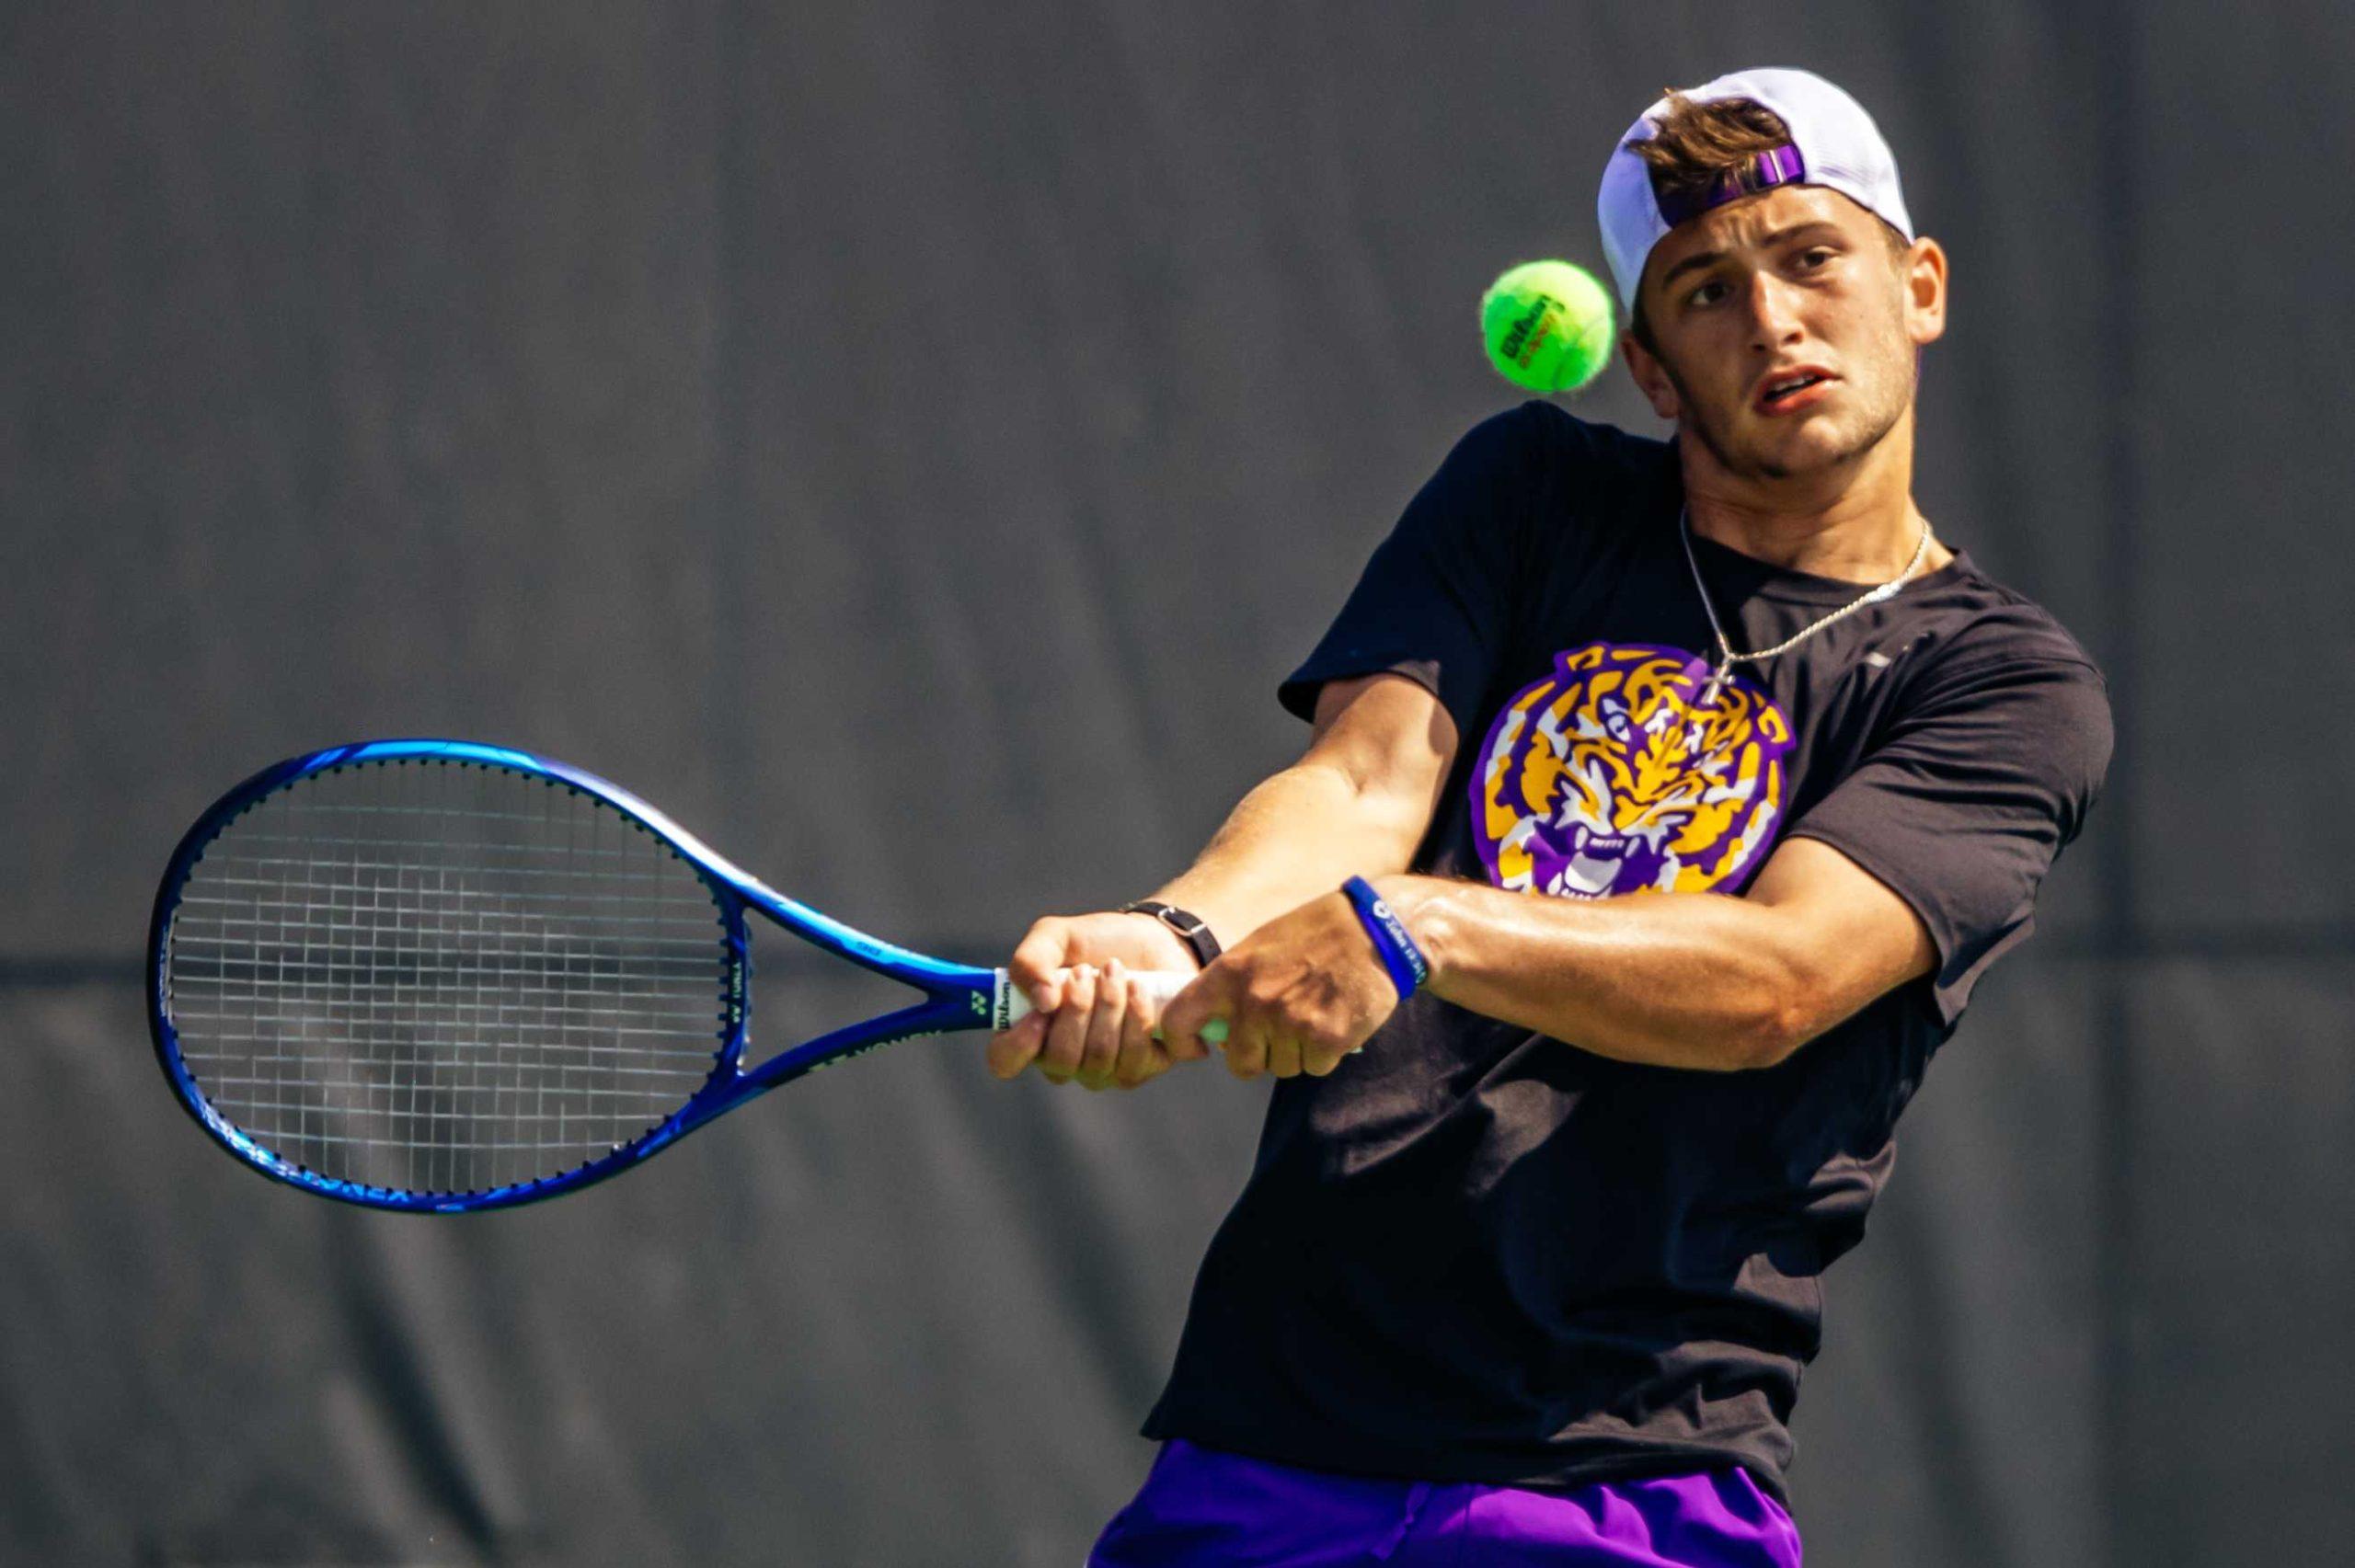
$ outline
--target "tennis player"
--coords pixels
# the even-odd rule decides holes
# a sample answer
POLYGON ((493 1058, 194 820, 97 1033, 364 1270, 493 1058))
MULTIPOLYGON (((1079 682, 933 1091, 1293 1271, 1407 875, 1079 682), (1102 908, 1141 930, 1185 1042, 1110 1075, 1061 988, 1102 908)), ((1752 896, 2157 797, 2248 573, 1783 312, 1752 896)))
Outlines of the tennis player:
POLYGON ((1798 1564, 1785 1482, 1800 1371, 1818 1350, 1823 1272, 1855 1242, 1893 1162, 1892 1127, 1989 965, 2028 933, 2038 885, 2099 791, 2112 737, 2102 676, 2054 618, 1942 541, 1912 497, 1918 354, 1945 328, 1947 258, 1912 225, 1889 147, 1852 97, 1808 72, 1758 69, 1662 97, 1609 155, 1598 201, 1604 248, 1630 318, 1624 360, 1674 439, 1649 441, 1532 402, 1473 428, 1412 501, 1281 699, 1315 727, 1304 756, 1250 792, 1189 871, 1132 910, 1038 921, 1012 962, 1043 1014, 992 1039, 994 1071, 1127 1086, 1211 1053, 1199 1030, 1223 1017, 1229 1070, 1277 1079, 1254 1170, 1202 1263, 1173 1372, 1143 1430, 1164 1442, 1143 1489, 1096 1543, 1095 1564, 1798 1564), (1160 1013, 1129 994, 1129 972, 1201 962, 1201 973, 1160 1013))

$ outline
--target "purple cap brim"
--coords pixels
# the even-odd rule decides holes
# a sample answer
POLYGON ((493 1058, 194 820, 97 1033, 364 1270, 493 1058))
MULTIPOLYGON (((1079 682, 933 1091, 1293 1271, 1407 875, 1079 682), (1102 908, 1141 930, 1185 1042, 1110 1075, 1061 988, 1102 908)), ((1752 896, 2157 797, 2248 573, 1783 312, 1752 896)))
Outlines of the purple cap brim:
POLYGON ((1664 192, 1660 189, 1658 171, 1653 172, 1653 190, 1663 222, 1671 228, 1711 209, 1778 186, 1804 182, 1806 176, 1805 161, 1796 146, 1788 143, 1760 153, 1742 166, 1722 171, 1711 186, 1702 191, 1664 192))

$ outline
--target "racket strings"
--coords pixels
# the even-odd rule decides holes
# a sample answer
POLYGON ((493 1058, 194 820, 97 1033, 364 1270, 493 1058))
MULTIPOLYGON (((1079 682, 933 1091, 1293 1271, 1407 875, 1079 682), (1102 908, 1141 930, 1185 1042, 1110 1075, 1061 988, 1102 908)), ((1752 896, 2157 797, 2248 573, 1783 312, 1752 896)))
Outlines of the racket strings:
POLYGON ((184 1059, 205 1102, 240 1132, 285 1160, 335 1179, 411 1192, 469 1193, 544 1178, 597 1159, 662 1124, 707 1078, 715 1064, 731 968, 718 906, 700 877, 659 839, 599 798, 527 774, 432 760, 354 764, 307 777, 261 800, 222 830, 191 870, 173 917, 166 966, 167 1002, 184 1059))

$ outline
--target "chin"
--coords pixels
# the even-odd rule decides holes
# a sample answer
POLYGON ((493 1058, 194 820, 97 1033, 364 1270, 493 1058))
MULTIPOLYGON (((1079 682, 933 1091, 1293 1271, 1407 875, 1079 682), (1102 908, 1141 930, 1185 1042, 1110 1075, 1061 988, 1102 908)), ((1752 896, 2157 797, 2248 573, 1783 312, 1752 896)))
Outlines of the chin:
POLYGON ((1773 478, 1794 477, 1832 468, 1854 458, 1869 443, 1856 441, 1852 433, 1832 427, 1829 421, 1816 421, 1794 429, 1779 432, 1779 439, 1756 441, 1745 454, 1758 474, 1773 478))

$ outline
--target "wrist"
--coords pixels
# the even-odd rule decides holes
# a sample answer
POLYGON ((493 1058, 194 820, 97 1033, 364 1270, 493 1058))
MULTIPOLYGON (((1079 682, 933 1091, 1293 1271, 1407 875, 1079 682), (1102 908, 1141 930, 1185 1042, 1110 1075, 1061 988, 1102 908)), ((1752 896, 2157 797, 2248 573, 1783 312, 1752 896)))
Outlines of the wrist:
POLYGON ((1192 955, 1177 936, 1155 918, 1139 912, 1117 910, 1109 911, 1120 918, 1135 923, 1142 938, 1149 944, 1154 957, 1137 962, 1137 968, 1184 974, 1194 970, 1195 962, 1192 955))
POLYGON ((1423 989, 1436 989, 1450 973, 1454 944, 1453 921, 1444 894, 1449 885, 1444 879, 1404 874, 1389 874, 1367 879, 1401 921, 1425 958, 1428 969, 1423 989))
POLYGON ((1207 967, 1222 953, 1222 944, 1202 918, 1184 909, 1154 898, 1143 898, 1123 906, 1116 912, 1152 922, 1166 939, 1166 943, 1178 956, 1169 967, 1180 973, 1207 967))
POLYGON ((1374 954, 1395 987, 1399 1001, 1403 1002, 1426 985, 1430 978, 1429 960, 1402 919, 1378 888, 1361 876, 1349 877, 1340 889, 1370 942, 1374 954))

